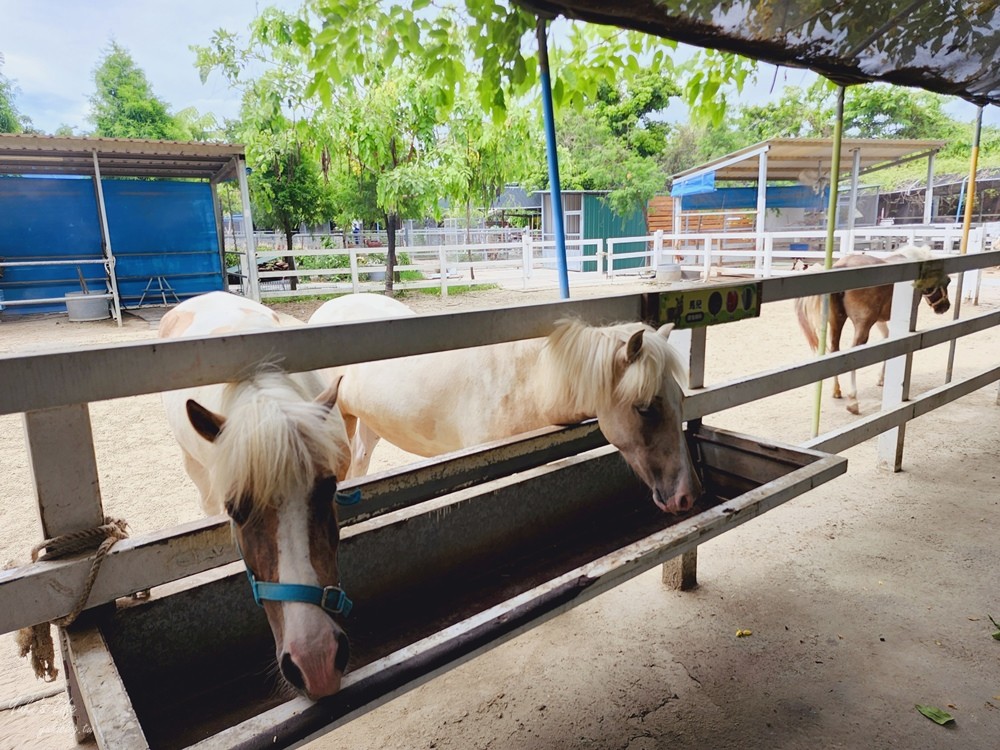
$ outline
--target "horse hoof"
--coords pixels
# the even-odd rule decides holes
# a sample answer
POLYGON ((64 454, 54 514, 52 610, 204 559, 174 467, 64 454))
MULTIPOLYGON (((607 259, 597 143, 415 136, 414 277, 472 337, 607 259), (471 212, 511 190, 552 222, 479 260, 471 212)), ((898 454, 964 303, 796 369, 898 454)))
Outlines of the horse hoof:
POLYGON ((832 396, 835 399, 841 399, 843 395, 839 392, 835 391, 832 396))
POLYGON ((846 408, 849 413, 856 415, 860 415, 860 408, 857 402, 847 404, 846 408))

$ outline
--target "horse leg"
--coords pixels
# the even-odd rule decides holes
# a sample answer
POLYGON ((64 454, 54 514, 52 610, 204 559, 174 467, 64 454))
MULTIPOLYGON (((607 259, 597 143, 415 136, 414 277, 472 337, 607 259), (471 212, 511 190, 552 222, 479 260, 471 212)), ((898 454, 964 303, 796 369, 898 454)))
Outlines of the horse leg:
POLYGON ((186 450, 182 449, 183 459, 183 464, 186 472, 192 480, 199 492, 203 510, 210 515, 216 514, 222 512, 222 508, 209 508, 206 504, 211 488, 211 482, 207 472, 204 466, 190 455, 186 450))
MULTIPOLYGON (((846 321, 846 313, 843 302, 843 294, 830 294, 830 315, 829 319, 830 329, 830 354, 839 352, 841 338, 844 325, 846 321)), ((841 388, 838 375, 834 375, 833 380, 833 398, 838 399, 842 398, 841 388)))
MULTIPOLYGON (((855 347, 866 344, 868 340, 873 321, 865 321, 859 322, 855 320, 855 336, 854 345, 855 347)), ((856 371, 851 370, 851 389, 848 395, 847 403, 846 407, 849 412, 855 415, 860 415, 860 410, 857 396, 856 371)))
MULTIPOLYGON (((889 336, 889 332, 887 322, 881 320, 876 322, 876 326, 886 340, 889 336)), ((877 387, 883 387, 884 383, 885 369, 885 361, 883 360, 880 370, 880 373, 877 382, 877 387)))
POLYGON ((368 471, 373 451, 381 437, 362 421, 357 420, 357 427, 351 440, 352 460, 348 478, 364 477, 368 471))

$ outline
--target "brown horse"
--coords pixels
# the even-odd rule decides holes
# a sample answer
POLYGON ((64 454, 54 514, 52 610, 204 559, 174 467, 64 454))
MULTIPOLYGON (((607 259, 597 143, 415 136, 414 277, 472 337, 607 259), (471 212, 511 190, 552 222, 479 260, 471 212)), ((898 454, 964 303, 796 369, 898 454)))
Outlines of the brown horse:
MULTIPOLYGON (((887 337, 893 290, 890 284, 830 294, 830 353, 839 351, 842 330, 847 319, 851 320, 855 333, 853 347, 867 343, 871 329, 875 325, 887 337)), ((833 268, 848 268, 878 265, 886 263, 930 260, 934 257, 928 247, 903 246, 897 253, 883 260, 869 255, 855 254, 845 256, 833 264, 833 268)), ((939 270, 916 279, 914 286, 920 290, 928 304, 938 314, 944 314, 950 307, 947 289, 950 278, 939 270)), ((796 309, 799 323, 813 351, 817 351, 819 339, 821 295, 796 299, 796 309)), ((847 410, 855 415, 860 413, 857 397, 856 372, 852 370, 847 410)), ((834 375, 833 398, 841 398, 841 390, 838 377, 834 375)), ((880 387, 884 382, 884 362, 878 381, 880 387)))

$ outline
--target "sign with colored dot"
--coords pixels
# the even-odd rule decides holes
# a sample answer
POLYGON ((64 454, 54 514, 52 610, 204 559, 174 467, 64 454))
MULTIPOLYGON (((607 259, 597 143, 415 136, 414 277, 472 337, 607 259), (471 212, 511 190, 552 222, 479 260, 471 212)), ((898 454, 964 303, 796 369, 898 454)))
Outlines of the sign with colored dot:
POLYGON ((672 323, 678 328, 691 328, 718 324, 760 316, 761 283, 747 283, 733 286, 716 286, 660 292, 659 298, 660 310, 659 323, 672 323))

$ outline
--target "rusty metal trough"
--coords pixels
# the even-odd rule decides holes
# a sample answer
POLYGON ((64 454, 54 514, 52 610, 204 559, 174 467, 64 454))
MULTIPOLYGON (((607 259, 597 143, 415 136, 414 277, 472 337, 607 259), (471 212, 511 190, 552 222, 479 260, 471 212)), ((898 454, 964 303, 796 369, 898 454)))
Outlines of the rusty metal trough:
MULTIPOLYGON (((262 611, 254 605, 241 564, 234 564, 152 593, 149 599, 96 610, 66 634, 76 693, 103 748, 276 748, 289 746, 332 729, 533 626, 845 472, 843 458, 698 426, 687 435, 708 493, 693 512, 676 518, 660 513, 613 447, 590 447, 603 442, 595 425, 581 431, 583 452, 449 492, 426 483, 424 494, 390 502, 377 479, 366 483, 366 501, 343 522, 341 561, 345 587, 356 602, 346 626, 352 642, 350 669, 340 693, 317 703, 280 693, 273 677, 273 641, 262 611)), ((433 474, 436 464, 430 461, 421 471, 433 474)))

